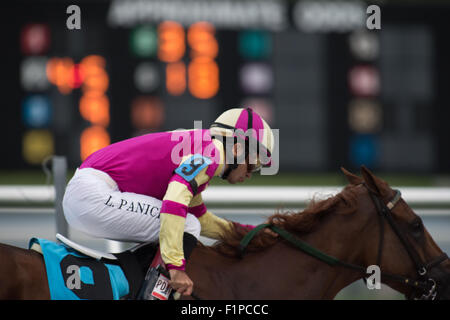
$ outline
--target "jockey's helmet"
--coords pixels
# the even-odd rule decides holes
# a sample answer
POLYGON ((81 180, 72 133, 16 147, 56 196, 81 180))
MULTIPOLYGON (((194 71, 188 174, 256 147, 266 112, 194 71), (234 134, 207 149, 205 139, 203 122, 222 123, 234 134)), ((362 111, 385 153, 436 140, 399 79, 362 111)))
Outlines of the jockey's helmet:
POLYGON ((265 120, 257 113, 250 108, 233 108, 224 112, 214 121, 210 127, 211 136, 235 137, 239 141, 248 141, 247 145, 251 147, 246 151, 248 155, 248 152, 253 153, 256 157, 256 168, 258 169, 262 166, 270 166, 274 145, 274 136, 272 130, 265 120), (257 150, 253 150, 252 146, 256 146, 257 150))

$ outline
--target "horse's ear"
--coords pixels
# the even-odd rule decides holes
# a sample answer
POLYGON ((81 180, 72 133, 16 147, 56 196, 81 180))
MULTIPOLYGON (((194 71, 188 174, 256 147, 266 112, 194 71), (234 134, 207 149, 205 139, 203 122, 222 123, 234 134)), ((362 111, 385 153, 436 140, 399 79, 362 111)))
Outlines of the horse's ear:
POLYGON ((363 182, 364 180, 360 177, 350 172, 343 167, 341 167, 341 171, 343 172, 350 184, 355 185, 357 185, 363 182))
POLYGON ((368 168, 363 165, 361 167, 361 173, 365 182, 366 185, 369 190, 376 194, 381 195, 381 188, 379 187, 381 183, 380 179, 375 176, 368 168))

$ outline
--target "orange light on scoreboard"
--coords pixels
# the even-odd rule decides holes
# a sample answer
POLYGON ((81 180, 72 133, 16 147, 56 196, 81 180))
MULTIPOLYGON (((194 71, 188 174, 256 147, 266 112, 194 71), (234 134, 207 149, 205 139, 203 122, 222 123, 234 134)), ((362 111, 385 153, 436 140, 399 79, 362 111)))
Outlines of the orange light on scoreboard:
POLYGON ((71 86, 72 80, 71 82, 71 77, 73 77, 74 64, 72 58, 50 58, 47 63, 46 70, 47 77, 50 83, 56 85, 59 91, 63 94, 68 94, 72 91, 73 87, 71 86))
POLYGON ((219 69, 215 59, 218 53, 218 44, 215 35, 215 29, 213 25, 207 22, 198 22, 189 27, 187 36, 189 46, 191 49, 191 56, 192 60, 189 64, 188 69, 188 87, 191 94, 195 97, 201 99, 209 99, 216 95, 219 89, 219 69))
POLYGON ((191 49, 190 55, 192 59, 200 56, 204 57, 206 56, 212 59, 216 58, 218 54, 218 43, 214 35, 215 34, 215 30, 214 26, 210 23, 206 22, 197 22, 190 26, 187 35, 188 43, 191 49))
POLYGON ((219 89, 219 68, 215 60, 219 51, 218 41, 215 37, 215 28, 210 22, 198 22, 191 25, 187 32, 187 40, 190 50, 190 58, 192 59, 188 64, 188 70, 186 78, 186 65, 182 60, 186 49, 184 29, 180 24, 172 21, 165 21, 160 24, 158 28, 158 59, 167 63, 166 70, 166 88, 168 93, 175 96, 183 94, 187 86, 192 96, 201 99, 208 99, 214 97, 217 93, 219 89))
POLYGON ((161 61, 170 63, 171 62, 175 62, 179 60, 184 56, 185 52, 185 33, 183 27, 178 23, 171 21, 166 21, 161 23, 158 27, 158 57, 161 61))
POLYGON ((82 84, 84 80, 84 76, 80 66, 79 64, 75 64, 71 67, 70 72, 70 76, 68 79, 68 83, 70 87, 74 89, 79 88, 82 84))
MULTIPOLYGON (((49 82, 57 86, 58 90, 63 94, 69 94, 74 89, 82 87, 83 94, 79 103, 79 109, 80 115, 92 125, 83 131, 80 138, 80 156, 83 161, 93 152, 110 144, 110 137, 106 129, 110 121, 110 104, 106 94, 109 84, 109 77, 105 69, 106 65, 106 61, 104 57, 96 55, 89 55, 83 59, 79 64, 75 64, 71 58, 62 58, 54 57, 49 59, 46 66, 46 74, 49 82)), ((27 151, 26 156, 31 159, 30 152, 27 151)), ((26 148, 32 151, 36 149, 26 148)), ((36 140, 29 140, 34 142, 36 140)))
POLYGON ((110 136, 106 129, 110 121, 110 105, 106 93, 109 83, 109 77, 105 70, 106 62, 103 57, 96 55, 91 55, 84 58, 80 64, 80 71, 84 78, 82 89, 83 93, 79 105, 79 109, 81 116, 93 125, 87 128, 82 132, 80 140, 80 156, 83 161, 92 153, 110 144, 110 136))
POLYGON ((176 96, 183 94, 186 88, 186 65, 182 62, 175 62, 173 63, 168 63, 166 67, 166 87, 168 92, 173 95, 176 96))
POLYGON ((82 67, 78 64, 74 64, 73 60, 70 58, 50 58, 47 63, 46 68, 46 74, 49 82, 57 86, 59 91, 63 94, 69 94, 72 90, 80 87, 84 80, 84 75, 82 67))
POLYGON ((140 96, 135 99, 132 103, 131 108, 131 117, 132 123, 135 128, 139 130, 156 130, 163 124, 164 120, 164 108, 161 100, 155 97, 145 96, 140 96))
POLYGON ((96 55, 91 55, 83 59, 80 64, 80 70, 84 77, 83 90, 84 92, 93 90, 101 92, 105 92, 109 85, 109 78, 105 70, 106 63, 104 58, 96 55))
POLYGON ((80 98, 79 110, 82 117, 93 124, 108 127, 110 119, 109 113, 110 107, 108 98, 103 94, 99 95, 95 94, 85 94, 80 98))
POLYGON ((98 150, 109 145, 110 143, 110 137, 108 133, 104 127, 100 126, 92 126, 85 129, 82 133, 80 138, 81 158, 84 161, 89 155, 98 150))
MULTIPOLYGON (((82 59, 81 63, 80 63, 83 68, 87 68, 85 70, 86 73, 89 73, 89 67, 98 67, 103 69, 106 67, 106 63, 105 59, 101 56, 97 55, 89 55, 82 59)), ((97 69, 91 69, 94 70, 99 70, 97 69)))
POLYGON ((219 69, 216 62, 208 57, 199 57, 191 61, 188 68, 188 84, 189 90, 193 96, 202 99, 208 99, 213 97, 218 92, 219 88, 219 69))

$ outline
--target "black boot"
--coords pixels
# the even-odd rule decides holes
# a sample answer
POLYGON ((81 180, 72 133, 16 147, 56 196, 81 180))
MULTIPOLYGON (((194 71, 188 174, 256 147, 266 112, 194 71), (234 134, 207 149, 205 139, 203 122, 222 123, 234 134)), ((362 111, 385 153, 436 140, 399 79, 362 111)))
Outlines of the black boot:
POLYGON ((186 232, 183 235, 183 247, 185 260, 188 261, 193 250, 196 247, 197 243, 197 238, 191 234, 186 232))

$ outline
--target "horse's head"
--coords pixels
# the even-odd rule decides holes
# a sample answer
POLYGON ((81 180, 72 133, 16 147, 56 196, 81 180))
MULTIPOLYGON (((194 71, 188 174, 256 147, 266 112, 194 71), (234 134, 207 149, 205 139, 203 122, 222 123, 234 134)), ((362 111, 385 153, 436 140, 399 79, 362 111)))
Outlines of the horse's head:
POLYGON ((450 261, 434 241, 423 224, 421 219, 400 196, 400 192, 391 188, 386 182, 376 176, 364 166, 361 169, 362 178, 353 174, 342 168, 342 170, 351 184, 360 187, 361 197, 361 202, 359 202, 360 213, 365 215, 366 227, 365 232, 367 241, 364 245, 364 264, 369 265, 379 265, 381 272, 382 282, 404 294, 409 298, 423 298, 450 299, 450 261))

